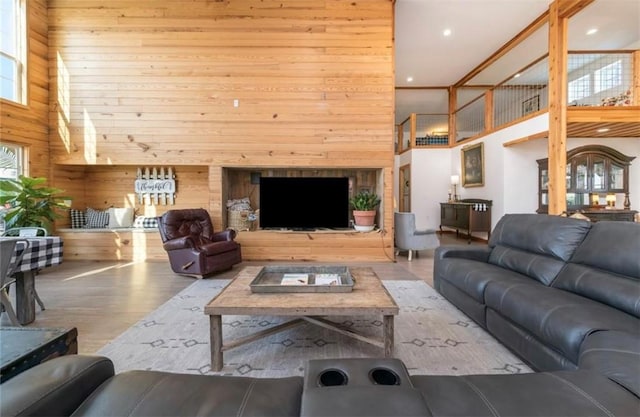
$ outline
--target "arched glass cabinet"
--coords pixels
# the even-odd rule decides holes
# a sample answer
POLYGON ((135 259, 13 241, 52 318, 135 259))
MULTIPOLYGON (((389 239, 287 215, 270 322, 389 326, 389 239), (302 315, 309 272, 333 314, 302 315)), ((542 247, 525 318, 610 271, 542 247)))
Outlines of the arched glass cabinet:
MULTIPOLYGON (((618 220, 633 221, 636 211, 630 210, 629 187, 629 166, 635 157, 627 156, 612 148, 600 145, 587 145, 567 151, 566 178, 567 210, 569 214, 579 211, 594 220, 618 220), (618 195, 623 200, 622 209, 617 206, 618 195)), ((548 158, 538 160, 539 176, 539 204, 538 213, 548 213, 548 158)))

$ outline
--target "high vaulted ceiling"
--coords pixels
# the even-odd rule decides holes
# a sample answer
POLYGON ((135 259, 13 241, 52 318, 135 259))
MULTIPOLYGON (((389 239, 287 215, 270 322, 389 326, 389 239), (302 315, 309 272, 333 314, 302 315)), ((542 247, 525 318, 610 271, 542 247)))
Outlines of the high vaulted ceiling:
MULTIPOLYGON (((547 10, 551 0, 397 0, 395 8, 395 65, 396 87, 445 87, 455 84, 547 10), (449 36, 442 35, 445 29, 452 30, 449 36), (406 81, 411 76, 413 81, 406 81)), ((592 50, 635 49, 640 48, 640 0, 597 0, 570 19, 568 28, 569 50, 592 50), (592 27, 599 30, 593 35, 586 34, 592 27)), ((470 80, 470 84, 497 84, 524 67, 547 52, 547 24, 496 63, 470 80)), ((396 90, 396 123, 400 123, 412 113, 429 113, 446 112, 448 107, 446 90, 396 90)))

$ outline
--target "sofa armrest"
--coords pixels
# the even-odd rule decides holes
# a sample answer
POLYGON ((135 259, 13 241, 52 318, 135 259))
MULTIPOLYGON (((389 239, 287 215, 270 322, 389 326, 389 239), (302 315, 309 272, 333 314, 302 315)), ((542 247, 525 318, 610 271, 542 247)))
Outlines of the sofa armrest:
POLYGON ((473 260, 483 262, 487 262, 489 258, 492 249, 488 247, 484 246, 454 245, 446 245, 438 247, 435 251, 434 256, 435 261, 447 258, 457 258, 473 260))
POLYGON ((196 244, 190 236, 185 236, 169 240, 163 244, 163 248, 167 251, 179 250, 180 249, 196 248, 196 244))
POLYGON ((214 233, 213 235, 213 239, 211 239, 215 242, 222 241, 231 241, 235 239, 236 235, 236 231, 232 229, 228 229, 223 231, 214 233))
POLYGON ((1 397, 0 413, 3 417, 16 416, 70 416, 91 393, 99 386, 114 375, 113 363, 107 358, 98 356, 68 355, 50 360, 27 370, 0 385, 0 399, 1 397))

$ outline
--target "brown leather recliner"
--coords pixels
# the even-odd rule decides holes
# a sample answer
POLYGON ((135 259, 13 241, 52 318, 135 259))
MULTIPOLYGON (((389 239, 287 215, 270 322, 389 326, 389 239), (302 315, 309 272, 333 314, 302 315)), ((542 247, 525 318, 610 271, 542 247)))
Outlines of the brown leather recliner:
POLYGON ((168 211, 158 218, 158 225, 164 248, 168 254, 172 269, 177 274, 202 277, 217 272, 230 269, 233 265, 242 262, 240 244, 234 241, 236 233, 233 229, 215 233, 210 217, 207 211, 203 209, 182 209, 168 211))

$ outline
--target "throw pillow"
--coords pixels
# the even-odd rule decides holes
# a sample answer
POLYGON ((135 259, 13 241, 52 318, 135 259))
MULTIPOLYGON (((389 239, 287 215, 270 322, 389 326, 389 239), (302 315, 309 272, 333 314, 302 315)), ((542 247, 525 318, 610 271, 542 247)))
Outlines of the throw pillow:
POLYGON ((101 211, 90 208, 87 208, 86 216, 87 218, 86 228, 106 228, 109 222, 109 213, 106 211, 101 211))
POLYGON ((134 222, 134 227, 137 228, 157 228, 158 226, 157 217, 153 217, 137 216, 134 222))
POLYGON ((74 209, 70 209, 70 215, 71 227, 74 228, 84 228, 86 224, 86 216, 85 211, 78 210, 74 209))
POLYGON ((132 227, 133 223, 133 215, 134 213, 133 208, 109 208, 108 211, 109 217, 108 228, 127 228, 132 227))

